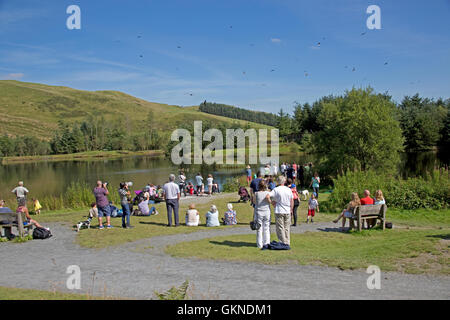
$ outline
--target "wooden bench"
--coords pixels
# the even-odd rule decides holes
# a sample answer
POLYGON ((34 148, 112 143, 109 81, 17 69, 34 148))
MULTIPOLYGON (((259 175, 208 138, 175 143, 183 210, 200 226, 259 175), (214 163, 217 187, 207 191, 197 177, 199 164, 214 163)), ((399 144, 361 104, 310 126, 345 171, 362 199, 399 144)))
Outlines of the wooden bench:
POLYGON ((352 227, 355 220, 356 222, 358 231, 361 231, 364 221, 371 219, 376 219, 381 221, 382 230, 385 230, 386 216, 387 207, 384 203, 379 205, 364 205, 358 206, 354 208, 352 213, 353 217, 350 222, 350 227, 352 227))
POLYGON ((27 235, 29 235, 33 228, 33 224, 24 225, 22 221, 26 221, 26 213, 18 213, 14 212, 8 208, 1 208, 0 213, 0 236, 10 238, 12 234, 12 229, 13 227, 17 228, 20 237, 27 235))

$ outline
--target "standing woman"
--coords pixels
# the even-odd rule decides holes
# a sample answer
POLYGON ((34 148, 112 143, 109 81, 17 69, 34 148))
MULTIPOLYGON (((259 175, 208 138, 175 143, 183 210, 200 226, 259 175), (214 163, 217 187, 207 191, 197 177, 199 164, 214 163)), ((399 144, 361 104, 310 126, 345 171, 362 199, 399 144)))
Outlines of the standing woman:
POLYGON ((309 186, 310 187, 312 186, 314 192, 317 194, 316 199, 318 199, 319 193, 320 177, 319 177, 317 172, 315 172, 313 178, 312 176, 311 182, 309 186))
POLYGON ((133 228, 130 224, 130 218, 131 212, 128 199, 129 199, 130 195, 128 184, 124 182, 121 182, 118 191, 119 195, 123 212, 122 219, 122 227, 128 229, 133 228))
POLYGON ((269 192, 263 179, 259 183, 258 190, 255 194, 255 199, 254 220, 262 226, 257 230, 256 236, 257 240, 257 247, 261 249, 271 243, 270 242, 270 225, 271 219, 270 202, 268 198, 269 192))
POLYGON ((288 179, 287 182, 288 186, 291 190, 293 195, 294 203, 293 211, 291 215, 291 221, 293 218, 294 224, 293 222, 292 226, 297 226, 297 210, 300 204, 300 199, 297 190, 296 186, 293 182, 292 179, 288 179))

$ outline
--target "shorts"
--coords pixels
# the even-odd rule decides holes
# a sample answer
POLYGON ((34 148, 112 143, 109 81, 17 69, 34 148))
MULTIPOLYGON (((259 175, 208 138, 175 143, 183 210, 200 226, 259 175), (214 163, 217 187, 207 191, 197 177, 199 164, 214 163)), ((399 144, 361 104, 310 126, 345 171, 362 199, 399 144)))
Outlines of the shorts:
POLYGON ((353 218, 353 216, 351 212, 347 211, 344 212, 344 217, 347 218, 353 218))
POLYGON ((314 217, 315 215, 315 209, 308 209, 308 216, 310 216, 314 217))
POLYGON ((102 207, 98 206, 98 217, 100 218, 105 216, 109 217, 111 216, 111 212, 109 204, 108 206, 102 207))
POLYGON ((247 176, 247 182, 250 182, 252 180, 251 177, 252 176, 247 176))

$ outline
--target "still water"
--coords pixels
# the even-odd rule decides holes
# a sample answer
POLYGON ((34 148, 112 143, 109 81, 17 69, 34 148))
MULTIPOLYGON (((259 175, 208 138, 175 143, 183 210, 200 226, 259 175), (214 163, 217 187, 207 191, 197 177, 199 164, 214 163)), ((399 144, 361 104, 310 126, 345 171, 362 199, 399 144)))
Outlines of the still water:
MULTIPOLYGON (((0 165, 0 198, 12 198, 11 190, 17 185, 18 180, 23 180, 26 186, 30 191, 30 197, 41 197, 45 195, 59 195, 64 193, 68 185, 72 182, 84 182, 94 187, 96 180, 108 181, 110 185, 110 189, 115 190, 121 181, 133 181, 133 189, 141 188, 148 183, 161 184, 166 182, 170 173, 178 173, 179 167, 175 166, 169 161, 164 159, 147 157, 133 157, 131 158, 85 161, 40 162, 4 165, 0 165)), ((404 155, 402 167, 400 171, 404 177, 422 174, 433 170, 436 165, 443 164, 435 153, 431 152, 404 155)), ((244 170, 240 168, 217 168, 213 166, 186 166, 186 177, 193 182, 197 172, 201 172, 204 178, 211 173, 221 189, 227 178, 244 174, 244 170)), ((280 162, 289 162, 304 163, 315 160, 312 156, 302 155, 298 156, 286 156, 280 157, 280 162)), ((253 172, 260 166, 253 166, 253 172)))

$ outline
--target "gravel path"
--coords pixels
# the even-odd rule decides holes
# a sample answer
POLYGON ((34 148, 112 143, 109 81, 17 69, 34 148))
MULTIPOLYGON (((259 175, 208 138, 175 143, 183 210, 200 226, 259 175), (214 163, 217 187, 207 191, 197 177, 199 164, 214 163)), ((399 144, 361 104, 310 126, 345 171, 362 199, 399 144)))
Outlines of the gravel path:
MULTIPOLYGON (((0 286, 71 292, 65 286, 67 278, 66 269, 69 265, 78 265, 81 269, 81 289, 79 293, 91 293, 95 295, 147 299, 153 298, 154 291, 164 291, 173 286, 178 286, 188 278, 192 286, 191 293, 194 298, 203 299, 392 299, 450 299, 450 277, 442 276, 410 275, 395 273, 382 273, 381 290, 367 290, 366 282, 369 275, 362 270, 352 271, 342 271, 335 268, 312 266, 289 265, 275 266, 252 263, 212 261, 176 258, 166 255, 163 250, 166 245, 180 242, 225 235, 247 234, 252 232, 248 227, 224 229, 157 237, 141 240, 118 247, 99 250, 83 248, 74 243, 75 233, 65 226, 55 224, 50 226, 55 237, 41 241, 30 241, 22 244, 8 243, 0 243, 0 253, 3 258, 0 261, 0 286)), ((336 225, 329 223, 319 223, 312 225, 302 225, 292 229, 296 233, 328 229, 333 230, 336 225)))

